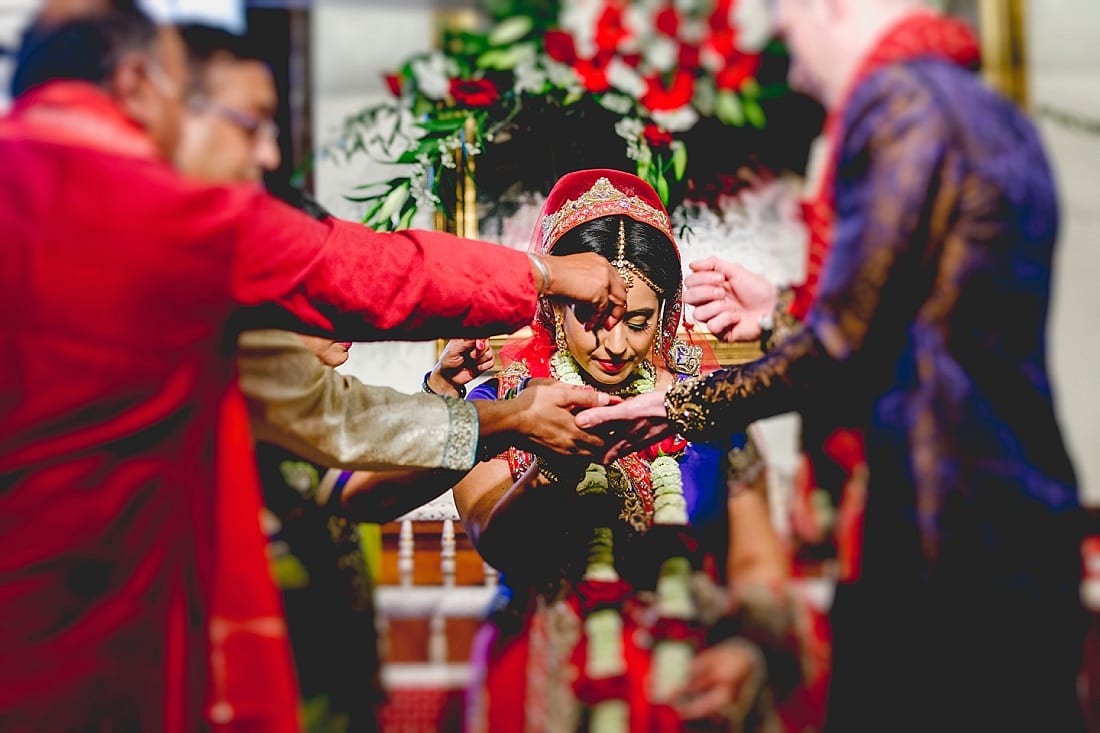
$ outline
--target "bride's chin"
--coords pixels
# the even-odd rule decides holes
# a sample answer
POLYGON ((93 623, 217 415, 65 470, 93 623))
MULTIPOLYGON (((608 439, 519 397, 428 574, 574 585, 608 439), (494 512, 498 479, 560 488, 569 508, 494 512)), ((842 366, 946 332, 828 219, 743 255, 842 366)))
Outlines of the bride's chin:
POLYGON ((589 372, 585 372, 586 380, 597 389, 606 390, 612 390, 622 385, 630 377, 630 373, 610 375, 605 373, 597 374, 593 374, 589 372))

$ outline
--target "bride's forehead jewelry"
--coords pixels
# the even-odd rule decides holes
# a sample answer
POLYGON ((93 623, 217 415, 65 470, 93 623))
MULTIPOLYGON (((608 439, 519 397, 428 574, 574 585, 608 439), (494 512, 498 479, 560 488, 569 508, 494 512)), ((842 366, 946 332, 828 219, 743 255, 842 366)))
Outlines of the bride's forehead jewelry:
POLYGON ((610 263, 617 269, 628 290, 633 286, 633 276, 631 272, 631 266, 625 258, 625 225, 624 220, 620 218, 619 222, 618 241, 617 258, 610 263))
POLYGON ((619 222, 617 257, 611 261, 612 266, 616 269, 626 285, 627 289, 632 288, 635 276, 651 288, 658 296, 663 294, 664 290, 658 286, 636 266, 625 258, 626 237, 625 232, 625 220, 620 217, 619 222))

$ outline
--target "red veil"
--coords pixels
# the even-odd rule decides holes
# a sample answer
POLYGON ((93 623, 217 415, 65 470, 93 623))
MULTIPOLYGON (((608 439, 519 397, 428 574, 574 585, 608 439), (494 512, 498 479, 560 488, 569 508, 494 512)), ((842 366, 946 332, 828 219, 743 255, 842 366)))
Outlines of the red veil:
MULTIPOLYGON (((674 238, 668 212, 652 187, 635 175, 612 169, 589 169, 566 174, 553 186, 541 211, 532 235, 529 251, 539 254, 552 254, 555 245, 565 233, 580 225, 601 217, 622 215, 652 226, 667 236, 679 261, 680 254, 674 238)), ((677 334, 683 324, 682 279, 675 290, 664 301, 659 334, 654 345, 654 357, 659 357, 670 372, 690 375, 698 373, 702 365, 703 349, 699 346, 680 339, 677 334)), ((501 353, 501 363, 505 368, 518 361, 526 361, 529 376, 550 377, 549 358, 555 351, 553 314, 550 302, 544 298, 539 304, 529 337, 507 343, 501 353)))
MULTIPOLYGON (((654 227, 668 238, 679 262, 680 253, 675 241, 668 212, 652 187, 635 175, 612 169, 588 169, 567 174, 558 181, 548 195, 531 238, 530 251, 539 254, 552 254, 555 245, 565 233, 582 224, 605 216, 625 216, 654 227)), ((542 299, 537 309, 530 336, 511 340, 501 350, 501 363, 506 368, 500 379, 499 393, 502 397, 516 388, 523 377, 551 377, 550 359, 556 350, 553 313, 550 300, 542 299)), ((653 347, 653 361, 659 358, 671 373, 690 376, 698 374, 702 367, 704 348, 683 340, 677 335, 683 323, 682 277, 675 290, 664 299, 659 332, 653 347)), ((648 466, 631 455, 619 462, 642 493, 643 503, 650 509, 648 466)), ((507 455, 513 476, 519 477, 534 461, 531 454, 512 448, 507 455)), ((717 363, 710 357, 707 366, 712 368, 717 363)))

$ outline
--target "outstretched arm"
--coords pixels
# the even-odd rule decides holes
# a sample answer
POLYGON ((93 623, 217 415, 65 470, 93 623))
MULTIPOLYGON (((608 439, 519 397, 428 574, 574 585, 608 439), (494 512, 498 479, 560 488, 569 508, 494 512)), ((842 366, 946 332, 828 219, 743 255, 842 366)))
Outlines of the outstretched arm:
POLYGON ((539 294, 591 305, 593 325, 616 322, 626 304, 626 286, 609 262, 595 253, 539 258, 501 246, 430 231, 373 232, 359 224, 330 218, 318 222, 267 195, 234 189, 225 194, 240 197, 236 204, 246 210, 237 227, 229 266, 232 292, 241 306, 273 306, 244 315, 244 327, 274 327, 310 330, 353 340, 407 339, 422 340, 452 335, 481 336, 509 333, 531 322, 539 294))
MULTIPOLYGON (((533 380, 517 397, 506 400, 475 400, 464 402, 442 397, 434 399, 462 405, 476 411, 482 427, 480 441, 491 444, 478 452, 484 457, 503 451, 510 445, 520 446, 528 450, 555 451, 572 456, 590 455, 600 449, 603 441, 576 428, 573 409, 606 403, 607 395, 549 380, 533 380)), ((359 521, 385 522, 389 521, 437 497, 463 479, 465 471, 443 470, 376 470, 355 472, 347 482, 334 509, 359 521)), ((483 475, 486 465, 508 465, 501 461, 483 461, 475 466, 470 475, 483 475)), ((412 423, 425 418, 412 412, 406 419, 412 423)), ((504 497, 502 504, 507 505, 513 498, 504 497)), ((522 487, 517 487, 515 496, 522 494, 522 487)), ((322 501, 327 507, 330 503, 326 496, 322 501)))
POLYGON ((240 384, 248 404, 254 434, 257 439, 275 443, 320 465, 340 468, 374 470, 444 468, 465 471, 474 465, 478 438, 478 414, 475 406, 464 401, 425 394, 408 395, 385 387, 368 386, 321 363, 294 332, 268 330, 244 332, 238 340, 238 364, 240 384))
MULTIPOLYGON (((935 96, 912 70, 902 67, 878 74, 852 101, 853 121, 842 156, 841 174, 846 163, 854 168, 837 191, 838 218, 834 244, 826 265, 818 296, 807 319, 808 328, 789 337, 761 360, 679 383, 666 394, 665 418, 676 422, 684 438, 697 439, 730 434, 763 417, 796 410, 818 396, 849 390, 853 396, 872 394, 894 376, 893 365, 906 340, 911 322, 932 291, 949 227, 961 195, 966 168, 960 154, 951 147, 954 133, 935 96)), ((624 429, 638 430, 660 419, 660 408, 648 394, 578 416, 578 424, 587 429, 608 421, 625 421, 624 429), (638 406, 630 403, 650 397, 638 406)))

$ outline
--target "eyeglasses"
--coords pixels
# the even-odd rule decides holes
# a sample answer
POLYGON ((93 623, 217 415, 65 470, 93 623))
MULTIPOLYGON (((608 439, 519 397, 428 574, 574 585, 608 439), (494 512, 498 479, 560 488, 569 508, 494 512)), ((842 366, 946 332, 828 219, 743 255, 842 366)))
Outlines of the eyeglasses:
POLYGON ((210 100, 203 100, 196 105, 200 109, 209 111, 238 126, 255 141, 265 140, 270 141, 277 141, 279 134, 279 127, 275 122, 241 110, 232 108, 210 100))

